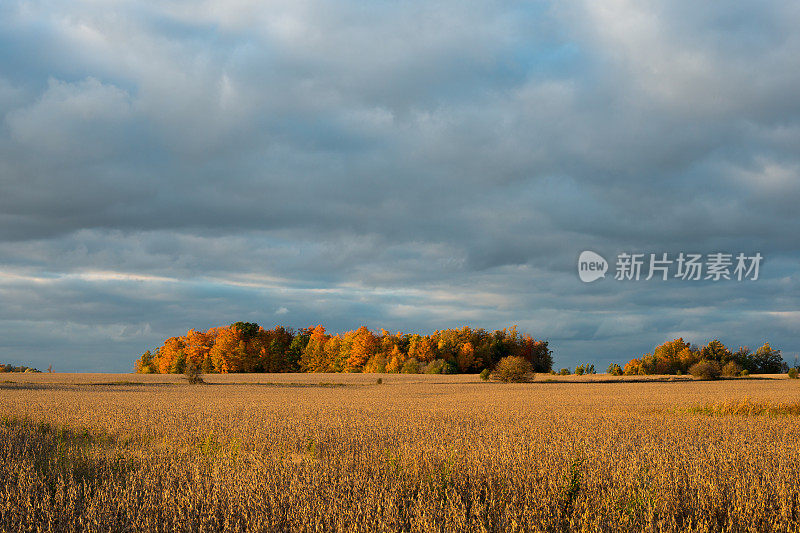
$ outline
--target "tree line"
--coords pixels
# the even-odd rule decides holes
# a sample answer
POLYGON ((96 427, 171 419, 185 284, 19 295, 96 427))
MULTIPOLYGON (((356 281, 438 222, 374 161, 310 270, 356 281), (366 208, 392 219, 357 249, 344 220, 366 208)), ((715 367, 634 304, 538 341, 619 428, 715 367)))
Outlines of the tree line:
POLYGON ((4 364, 0 363, 0 373, 36 373, 41 373, 41 371, 35 368, 24 366, 16 366, 9 364, 4 364))
POLYGON ((755 351, 747 347, 739 347, 735 352, 716 339, 701 347, 686 342, 680 337, 656 347, 652 353, 646 353, 641 357, 630 360, 621 372, 618 365, 610 365, 609 373, 621 373, 627 375, 674 374, 687 374, 697 363, 710 363, 742 372, 766 374, 787 372, 789 368, 782 358, 781 351, 773 348, 767 342, 755 351))
POLYGON ((527 334, 521 334, 515 326, 492 332, 470 328, 438 330, 428 335, 382 332, 374 333, 364 326, 341 334, 329 334, 322 325, 295 330, 279 326, 267 330, 255 323, 237 322, 228 326, 210 328, 206 331, 189 330, 186 335, 170 338, 153 351, 147 350, 134 364, 137 373, 183 373, 189 368, 206 373, 299 372, 451 373, 477 373, 494 366, 505 356, 519 356, 527 360, 535 372, 549 372, 554 361, 547 341, 536 340, 527 334))

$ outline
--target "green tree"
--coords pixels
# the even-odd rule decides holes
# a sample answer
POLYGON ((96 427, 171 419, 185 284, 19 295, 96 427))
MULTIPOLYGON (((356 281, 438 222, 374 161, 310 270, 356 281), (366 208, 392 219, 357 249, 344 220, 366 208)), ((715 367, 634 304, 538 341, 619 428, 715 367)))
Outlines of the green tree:
POLYGON ((776 373, 780 373, 783 361, 780 350, 775 350, 770 347, 769 343, 766 343, 758 349, 753 356, 758 373, 765 373, 769 374, 776 373))
POLYGON ((700 358, 709 361, 715 361, 719 363, 724 364, 733 358, 733 354, 723 343, 716 339, 714 339, 700 350, 700 358))

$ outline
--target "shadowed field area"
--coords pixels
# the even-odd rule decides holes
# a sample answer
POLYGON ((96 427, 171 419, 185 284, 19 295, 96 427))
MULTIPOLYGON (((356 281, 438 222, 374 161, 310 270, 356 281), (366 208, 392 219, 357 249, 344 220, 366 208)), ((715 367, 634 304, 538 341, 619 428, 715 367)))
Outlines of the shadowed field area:
POLYGON ((529 384, 481 383, 475 375, 278 374, 205 376, 209 385, 189 385, 177 375, 13 375, 0 385, 0 530, 112 531, 597 531, 797 531, 800 517, 800 419, 796 416, 736 416, 798 403, 800 387, 795 380, 659 381, 644 383, 594 376, 547 383, 544 376, 529 384))

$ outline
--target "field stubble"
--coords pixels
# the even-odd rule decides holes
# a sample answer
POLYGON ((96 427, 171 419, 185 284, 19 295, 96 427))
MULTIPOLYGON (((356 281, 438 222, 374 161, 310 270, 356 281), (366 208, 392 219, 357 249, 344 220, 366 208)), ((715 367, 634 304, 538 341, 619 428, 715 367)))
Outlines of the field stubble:
POLYGON ((796 403, 798 383, 788 380, 645 383, 594 383, 584 382, 513 384, 479 383, 476 376, 421 376, 383 375, 384 385, 369 375, 249 375, 207 376, 211 384, 190 386, 175 376, 81 375, 16 375, 0 388, 0 530, 113 531, 637 531, 797 531, 800 514, 800 418, 794 415, 758 416, 692 407, 746 400, 759 405, 796 403))

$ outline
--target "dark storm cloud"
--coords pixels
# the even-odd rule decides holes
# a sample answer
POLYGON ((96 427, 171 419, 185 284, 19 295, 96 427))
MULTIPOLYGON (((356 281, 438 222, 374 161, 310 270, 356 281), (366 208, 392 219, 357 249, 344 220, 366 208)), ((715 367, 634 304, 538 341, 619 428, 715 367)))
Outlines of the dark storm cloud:
POLYGON ((461 3, 242 2, 118 2, 112 7, 94 3, 3 2, 0 12, 0 358, 44 366, 60 353, 59 369, 125 370, 136 354, 174 334, 242 319, 299 326, 323 322, 335 331, 360 326, 423 330, 467 324, 492 328, 513 323, 553 342, 559 363, 622 361, 678 334, 700 343, 717 335, 733 345, 769 340, 791 354, 798 351, 798 264, 800 136, 800 10, 784 2, 735 2, 724 7, 686 2, 539 3, 519 8, 492 2, 461 3), (584 286, 575 274, 575 260, 582 249, 594 249, 612 260, 619 251, 764 253, 763 277, 755 283, 601 282, 584 286))

